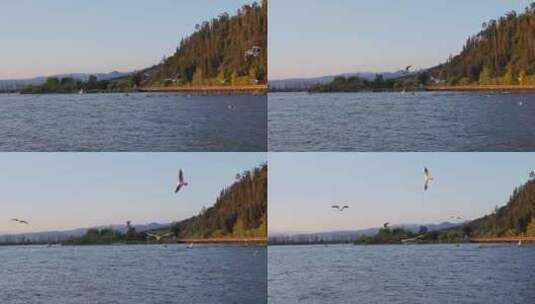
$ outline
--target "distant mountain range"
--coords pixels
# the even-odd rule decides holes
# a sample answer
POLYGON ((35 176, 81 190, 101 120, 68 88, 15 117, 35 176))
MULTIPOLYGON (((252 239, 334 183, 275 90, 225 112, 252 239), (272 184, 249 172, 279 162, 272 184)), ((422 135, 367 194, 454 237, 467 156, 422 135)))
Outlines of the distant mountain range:
MULTIPOLYGON (((70 237, 79 237, 84 235, 88 230, 93 228, 100 229, 108 228, 122 233, 126 233, 127 229, 126 225, 109 225, 107 226, 102 226, 85 228, 81 228, 69 230, 40 232, 19 234, 8 234, 0 235, 0 243, 5 242, 10 242, 14 241, 19 242, 23 240, 34 242, 52 242, 63 241, 70 237)), ((151 223, 147 224, 135 225, 133 227, 139 232, 163 229, 168 227, 172 224, 156 223, 151 223)))
MULTIPOLYGON (((290 242, 303 242, 305 243, 318 241, 327 242, 354 242, 362 236, 373 236, 382 228, 378 227, 359 230, 336 231, 313 233, 301 233, 297 234, 285 233, 275 233, 269 235, 269 241, 272 243, 276 243, 281 241, 290 242)), ((444 222, 439 224, 432 224, 422 225, 414 224, 394 225, 390 228, 401 228, 415 232, 418 232, 421 226, 427 227, 428 231, 437 231, 457 227, 462 224, 458 224, 449 222, 444 222)))
POLYGON ((378 74, 383 75, 384 79, 392 79, 417 73, 418 72, 414 72, 410 74, 406 74, 402 71, 398 71, 396 72, 375 73, 371 72, 362 72, 348 73, 336 75, 326 76, 311 78, 297 78, 277 80, 270 80, 269 83, 270 90, 275 91, 304 91, 310 89, 310 88, 319 84, 325 84, 329 83, 333 81, 335 77, 341 76, 346 77, 358 77, 364 79, 373 80, 378 74))
POLYGON ((99 80, 107 80, 125 77, 131 75, 133 72, 122 72, 115 71, 108 73, 98 73, 94 74, 86 73, 79 73, 61 74, 48 76, 44 76, 24 79, 0 80, 0 92, 4 91, 16 91, 25 88, 29 85, 40 85, 44 84, 49 77, 65 78, 68 77, 78 80, 86 82, 91 75, 95 75, 99 80))

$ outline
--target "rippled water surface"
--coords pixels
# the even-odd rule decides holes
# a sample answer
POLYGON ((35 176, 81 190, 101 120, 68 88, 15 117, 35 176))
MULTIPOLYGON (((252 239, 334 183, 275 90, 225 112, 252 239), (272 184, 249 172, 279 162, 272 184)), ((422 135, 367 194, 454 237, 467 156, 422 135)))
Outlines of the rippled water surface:
POLYGON ((185 246, 171 245, 167 247, 159 246, 106 246, 84 247, 0 247, 0 302, 14 304, 100 304, 125 304, 138 303, 149 304, 180 303, 266 303, 267 249, 264 247, 205 247, 199 246, 188 250, 185 246))
POLYGON ((347 93, 325 94, 291 93, 274 93, 269 95, 268 116, 270 151, 535 151, 535 94, 441 93, 419 92, 414 94, 386 93, 347 93))
POLYGON ((127 95, 122 94, 52 95, 14 95, 0 94, 0 151, 168 151, 172 152, 187 151, 267 151, 267 96, 242 95, 222 96, 192 96, 180 94, 148 94, 140 93, 127 95))
POLYGON ((454 303, 511 304, 532 303, 535 298, 535 247, 497 246, 462 245, 458 247, 451 245, 377 246, 347 246, 309 246, 269 247, 268 262, 268 303, 422 303, 431 304, 454 303))

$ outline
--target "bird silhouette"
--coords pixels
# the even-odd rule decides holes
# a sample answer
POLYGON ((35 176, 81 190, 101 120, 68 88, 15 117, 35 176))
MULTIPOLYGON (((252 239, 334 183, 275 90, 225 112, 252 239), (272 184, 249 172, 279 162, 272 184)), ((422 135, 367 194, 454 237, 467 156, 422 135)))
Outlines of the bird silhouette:
POLYGON ((177 193, 184 187, 189 185, 186 181, 185 183, 183 172, 181 168, 179 171, 178 179, 175 190, 174 192, 177 193))
POLYGON ((147 233, 147 237, 151 237, 157 240, 158 241, 162 240, 161 239, 166 237, 172 235, 172 232, 168 232, 162 235, 153 234, 151 233, 147 233))
POLYGON ((338 205, 332 205, 331 208, 336 209, 340 212, 341 212, 345 209, 347 209, 350 207, 346 205, 342 206, 338 205))
POLYGON ((424 191, 427 191, 430 185, 433 180, 433 178, 430 173, 430 171, 426 168, 424 168, 424 180, 425 182, 424 187, 424 191))

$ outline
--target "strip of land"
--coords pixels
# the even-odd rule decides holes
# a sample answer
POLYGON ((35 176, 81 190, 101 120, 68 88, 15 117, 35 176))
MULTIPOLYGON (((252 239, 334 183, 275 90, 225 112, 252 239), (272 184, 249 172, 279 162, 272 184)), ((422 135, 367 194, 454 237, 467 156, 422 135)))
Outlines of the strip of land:
POLYGON ((180 239, 177 241, 178 243, 199 244, 244 244, 259 245, 263 245, 267 244, 267 238, 209 238, 207 239, 180 239))
POLYGON ((244 93, 248 93, 265 94, 267 91, 267 85, 245 85, 243 86, 180 86, 158 87, 143 87, 138 91, 145 92, 179 92, 188 93, 211 94, 227 94, 244 93))
POLYGON ((500 92, 507 91, 530 91, 535 92, 535 85, 469 85, 465 86, 427 86, 426 89, 428 91, 502 91, 500 92))
POLYGON ((531 242, 529 243, 535 242, 535 237, 501 237, 497 238, 474 238, 470 239, 470 242, 475 243, 506 243, 531 242))

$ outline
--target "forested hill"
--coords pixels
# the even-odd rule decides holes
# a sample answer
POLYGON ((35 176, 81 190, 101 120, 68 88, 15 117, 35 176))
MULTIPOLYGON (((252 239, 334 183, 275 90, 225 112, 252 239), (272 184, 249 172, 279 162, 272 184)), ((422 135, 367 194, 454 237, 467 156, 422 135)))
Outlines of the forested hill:
POLYGON ((431 69, 431 74, 438 79, 451 85, 466 85, 475 84, 488 85, 493 84, 520 85, 535 84, 535 3, 533 3, 520 14, 513 11, 508 13, 497 20, 491 20, 483 24, 481 32, 469 38, 460 54, 454 57, 450 57, 446 63, 431 69))
POLYGON ((246 171, 236 176, 236 181, 230 186, 222 190, 215 202, 214 206, 204 210, 198 215, 173 225, 170 229, 180 238, 224 238, 267 237, 267 201, 268 169, 267 164, 264 164, 250 171, 246 171))
POLYGON ((519 188, 515 189, 506 205, 500 208, 496 208, 495 212, 491 214, 467 224, 471 237, 495 237, 518 236, 535 236, 535 180, 531 180, 519 188))
POLYGON ((133 81, 138 85, 149 86, 195 85, 199 86, 218 85, 243 85, 267 83, 267 0, 263 0, 261 4, 255 3, 241 7, 233 17, 226 13, 222 14, 217 18, 195 26, 196 30, 193 34, 181 41, 179 46, 174 54, 168 58, 164 58, 160 64, 136 74, 133 81))

